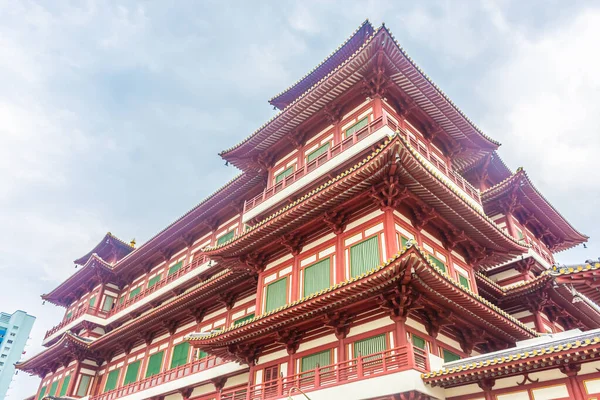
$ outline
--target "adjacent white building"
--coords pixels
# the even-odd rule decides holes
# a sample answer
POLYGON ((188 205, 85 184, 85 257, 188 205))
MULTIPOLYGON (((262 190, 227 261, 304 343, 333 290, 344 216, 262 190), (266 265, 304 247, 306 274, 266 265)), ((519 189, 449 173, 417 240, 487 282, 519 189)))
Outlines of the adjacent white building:
POLYGON ((15 372, 14 364, 20 360, 34 322, 36 317, 27 314, 26 312, 19 310, 11 314, 0 312, 0 399, 4 399, 15 372))

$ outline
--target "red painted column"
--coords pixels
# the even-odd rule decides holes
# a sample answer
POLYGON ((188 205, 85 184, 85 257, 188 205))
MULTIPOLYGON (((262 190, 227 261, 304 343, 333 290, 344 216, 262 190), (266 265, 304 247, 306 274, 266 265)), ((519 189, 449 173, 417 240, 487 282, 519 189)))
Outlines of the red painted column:
POLYGON ((74 391, 74 387, 76 383, 80 370, 80 366, 79 362, 77 362, 73 370, 69 384, 65 393, 67 397, 68 396, 73 396, 75 395, 74 391))
POLYGON ((392 208, 384 208, 384 224, 385 242, 387 255, 388 259, 397 253, 398 253, 399 249, 396 236, 395 222, 392 208))
POLYGON ((382 101, 381 96, 377 95, 373 97, 372 105, 373 107, 373 116, 375 120, 381 116, 382 116, 382 101))
POLYGON ((505 213, 505 214, 507 226, 509 233, 513 238, 518 239, 518 235, 514 223, 512 213, 509 211, 505 213))
POLYGON ((301 297, 299 281, 299 272, 300 264, 298 256, 293 256, 293 263, 291 279, 292 288, 290 301, 293 302, 301 297))
POLYGON ((402 346, 406 344, 407 344, 407 336, 406 332, 405 321, 401 321, 397 320, 399 321, 395 321, 396 331, 396 347, 402 346))
POLYGON ((340 283, 346 279, 345 274, 345 265, 344 242, 343 235, 344 234, 340 233, 336 235, 336 266, 335 264, 336 272, 336 279, 334 284, 340 283))

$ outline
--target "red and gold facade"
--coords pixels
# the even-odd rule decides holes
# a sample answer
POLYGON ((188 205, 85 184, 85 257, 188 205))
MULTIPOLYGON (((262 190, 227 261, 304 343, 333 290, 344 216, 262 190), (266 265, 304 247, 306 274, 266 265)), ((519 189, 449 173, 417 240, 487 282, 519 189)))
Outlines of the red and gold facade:
POLYGON ((45 334, 46 350, 17 366, 43 379, 34 398, 147 399, 225 400, 299 398, 302 392, 314 399, 501 398, 508 389, 494 385, 503 379, 485 356, 504 353, 512 376, 525 375, 521 386, 527 390, 564 384, 568 394, 581 399, 594 388, 595 342, 593 331, 600 325, 600 312, 591 294, 582 295, 568 283, 593 275, 593 266, 578 277, 552 269, 554 253, 587 241, 541 195, 521 169, 513 174, 497 155, 499 144, 481 133, 406 55, 385 26, 376 28, 366 21, 342 46, 304 78, 270 101, 282 111, 243 142, 220 155, 243 172, 136 250, 109 234, 90 253, 76 261, 80 269, 43 299, 66 308, 64 320, 45 334), (555 337, 566 342, 573 335, 584 335, 586 358, 579 351, 565 353, 566 364, 552 369, 542 356, 535 371, 550 378, 533 381, 521 367, 512 367, 521 346, 555 337))

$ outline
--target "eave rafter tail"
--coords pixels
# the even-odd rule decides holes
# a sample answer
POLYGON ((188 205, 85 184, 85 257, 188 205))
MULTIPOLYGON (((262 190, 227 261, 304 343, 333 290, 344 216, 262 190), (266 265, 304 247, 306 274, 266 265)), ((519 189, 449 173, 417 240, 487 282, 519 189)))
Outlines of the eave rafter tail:
POLYGON ((450 316, 457 315, 474 326, 478 325, 494 332, 484 340, 502 343, 534 337, 535 333, 510 316, 466 289, 459 289, 460 285, 437 269, 417 246, 411 245, 384 264, 362 275, 253 319, 240 326, 233 327, 207 337, 190 334, 185 338, 193 345, 218 356, 229 357, 236 354, 232 345, 243 343, 259 347, 272 342, 276 332, 284 332, 274 339, 287 347, 289 353, 294 351, 296 340, 302 334, 298 329, 305 331, 329 326, 337 336, 343 338, 347 334, 357 310, 372 309, 371 303, 378 305, 396 320, 405 320, 410 312, 428 307, 432 332, 437 332, 450 316), (432 306, 436 303, 447 303, 447 309, 432 306), (465 307, 456 304, 466 303, 465 307), (485 318, 479 316, 483 311, 485 318))
POLYGON ((431 222, 447 232, 446 245, 452 248, 458 244, 468 249, 472 261, 482 267, 489 267, 509 260, 526 251, 527 247, 519 243, 503 231, 479 209, 472 205, 466 197, 442 178, 440 174, 425 163, 399 132, 390 137, 374 152, 354 166, 271 215, 223 245, 205 248, 203 253, 212 258, 220 257, 228 263, 238 257, 238 264, 253 270, 260 270, 260 265, 248 266, 250 254, 257 256, 275 241, 281 241, 284 234, 284 244, 292 251, 298 251, 302 244, 302 237, 292 237, 299 228, 318 218, 328 225, 336 232, 340 232, 347 222, 347 215, 338 211, 341 205, 366 193, 374 199, 380 208, 395 208, 407 200, 414 204, 414 224, 418 227, 424 227, 431 222))
POLYGON ((318 112, 336 100, 326 95, 341 88, 349 81, 357 82, 370 93, 379 96, 389 90, 394 86, 411 95, 412 99, 418 106, 433 122, 424 129, 428 132, 436 133, 439 126, 451 138, 448 142, 453 153, 464 153, 463 167, 468 166, 498 148, 499 144, 481 132, 434 83, 420 69, 399 45, 387 27, 383 26, 376 29, 353 53, 338 61, 336 67, 319 79, 310 82, 313 84, 297 96, 294 101, 286 105, 285 109, 237 145, 220 153, 223 158, 244 170, 253 166, 252 157, 263 152, 268 148, 282 139, 289 137, 289 133, 297 130, 299 125, 315 113, 307 113, 306 109, 310 107, 318 112), (385 55, 383 64, 381 54, 385 55))

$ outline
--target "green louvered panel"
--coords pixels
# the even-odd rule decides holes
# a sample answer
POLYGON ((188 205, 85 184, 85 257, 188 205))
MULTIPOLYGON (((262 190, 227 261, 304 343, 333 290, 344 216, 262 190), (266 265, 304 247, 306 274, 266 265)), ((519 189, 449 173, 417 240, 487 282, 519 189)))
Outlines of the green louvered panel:
POLYGON ((168 271, 168 276, 169 276, 175 273, 182 267, 183 263, 183 261, 181 261, 171 266, 168 271))
POLYGON ((105 392, 115 389, 117 385, 120 370, 119 369, 115 369, 109 373, 105 384, 104 391, 105 392))
POLYGON ((170 368, 175 368, 179 366, 184 365, 188 362, 189 352, 189 342, 183 342, 173 347, 173 353, 170 368))
POLYGON ((457 354, 445 349, 443 349, 443 356, 444 362, 449 362, 456 361, 461 359, 461 357, 457 354))
POLYGON ((92 296, 89 301, 89 305, 90 307, 94 307, 96 300, 96 296, 92 296))
POLYGON ((146 372, 146 377, 150 377, 159 374, 161 370, 164 353, 164 351, 163 351, 156 353, 151 356, 150 357, 148 361, 148 366, 146 372))
POLYGON ((141 291, 141 287, 139 287, 131 291, 129 295, 129 299, 133 298, 134 297, 140 293, 141 291))
POLYGON ((128 365, 124 380, 123 385, 126 385, 137 381, 141 360, 132 363, 128 365))
POLYGON ((265 313, 278 308, 286 304, 287 300, 287 277, 270 284, 267 287, 265 313))
POLYGON ((53 396, 55 397, 58 386, 59 381, 58 380, 54 382, 53 382, 50 387, 48 394, 48 395, 53 396))
POLYGON ((242 324, 242 323, 250 320, 254 318, 255 314, 253 313, 252 313, 245 316, 234 321, 234 325, 242 324))
POLYGON ((368 122, 368 117, 365 117, 349 128, 345 131, 345 136, 346 138, 352 135, 364 127, 367 126, 368 122))
POLYGON ((290 175, 294 172, 294 166, 291 166, 289 167, 277 175, 276 174, 275 182, 276 184, 280 182, 286 177, 290 175))
POLYGON ((426 343, 425 339, 413 334, 412 337, 412 345, 420 349, 425 350, 426 348, 426 343))
POLYGON ((444 272, 447 272, 447 269, 445 265, 442 261, 435 257, 431 255, 429 255, 430 260, 432 261, 435 266, 436 266, 444 272))
POLYGON ((319 367, 323 367, 331 365, 331 350, 324 351, 313 354, 306 356, 301 359, 301 372, 311 371, 319 367))
POLYGON ((38 396, 38 400, 40 400, 45 396, 46 392, 46 386, 43 386, 40 391, 40 392, 38 396))
POLYGON ((159 275, 154 276, 153 278, 149 279, 147 287, 150 288, 160 281, 161 277, 160 273, 159 275))
POLYGON ((401 246, 401 248, 405 248, 409 239, 405 238, 404 236, 400 236, 401 246))
POLYGON ((307 163, 309 163, 317 158, 323 154, 327 153, 328 150, 330 146, 330 143, 326 143, 307 155, 307 163))
POLYGON ((459 281, 460 285, 464 287, 465 288, 470 289, 470 283, 468 278, 464 276, 459 274, 459 281))
POLYGON ((231 231, 218 238, 217 242, 217 246, 227 242, 233 238, 235 234, 235 231, 231 231))
POLYGON ((316 263, 304 269, 303 296, 305 297, 329 287, 330 285, 330 258, 327 258, 316 263))
POLYGON ((354 357, 363 356, 367 356, 372 354, 381 352, 386 350, 386 337, 385 333, 380 335, 374 336, 369 338, 360 340, 354 343, 354 357))
POLYGON ((81 377, 78 389, 77 388, 76 396, 82 397, 87 395, 88 390, 91 379, 92 378, 88 375, 81 375, 81 377))
POLYGON ((379 245, 378 236, 373 237, 351 247, 350 252, 351 276, 354 277, 358 276, 376 267, 380 264, 379 245))
POLYGON ((71 376, 69 375, 63 379, 60 392, 59 391, 59 395, 60 397, 65 396, 70 382, 71 376))

